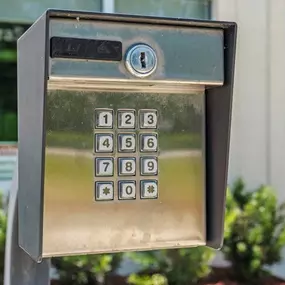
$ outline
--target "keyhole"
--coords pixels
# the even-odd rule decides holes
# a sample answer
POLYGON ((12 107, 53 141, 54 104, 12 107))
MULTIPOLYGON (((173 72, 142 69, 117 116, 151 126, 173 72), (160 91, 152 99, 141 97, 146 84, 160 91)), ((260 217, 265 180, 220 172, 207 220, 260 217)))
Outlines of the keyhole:
POLYGON ((142 69, 146 68, 146 67, 145 52, 141 52, 140 56, 141 68, 144 68, 142 69))

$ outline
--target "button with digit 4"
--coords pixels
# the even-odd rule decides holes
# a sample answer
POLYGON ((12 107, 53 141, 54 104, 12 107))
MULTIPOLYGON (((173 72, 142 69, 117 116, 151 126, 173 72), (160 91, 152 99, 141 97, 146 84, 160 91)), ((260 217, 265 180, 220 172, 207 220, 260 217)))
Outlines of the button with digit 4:
POLYGON ((113 127, 113 110, 111 109, 103 109, 99 108, 101 109, 95 109, 95 128, 102 129, 112 129, 113 127))
POLYGON ((118 137, 118 151, 121 152, 135 152, 136 150, 136 134, 132 133, 126 134, 128 133, 123 133, 125 134, 119 134, 118 137))
POLYGON ((158 198, 158 185, 157 180, 142 180, 140 183, 140 187, 141 199, 154 199, 158 198))
POLYGON ((141 134, 140 137, 140 148, 141 152, 157 152, 158 148, 157 133, 150 133, 146 134, 141 134))
POLYGON ((114 187, 113 182, 95 182, 95 200, 98 201, 109 201, 114 199, 114 187))
POLYGON ((136 182, 134 181, 119 181, 118 186, 118 194, 119 200, 128 200, 135 199, 136 197, 136 182))
POLYGON ((103 176, 106 177, 110 177, 114 175, 114 162, 113 158, 103 158, 99 157, 101 158, 95 158, 95 176, 99 177, 103 176))
POLYGON ((149 175, 157 175, 158 173, 158 161, 157 157, 141 157, 140 160, 140 164, 141 174, 142 176, 149 175))
POLYGON ((118 175, 121 176, 135 176, 136 174, 136 158, 132 158, 127 157, 123 158, 118 158, 118 175))
POLYGON ((119 109, 118 112, 118 128, 123 129, 134 129, 135 127, 135 110, 129 109, 119 109))
POLYGON ((157 110, 153 109, 143 109, 141 110, 140 111, 140 116, 139 114, 140 120, 140 128, 145 129, 156 129, 157 127, 157 110))
POLYGON ((112 153, 113 151, 114 146, 113 139, 113 134, 109 134, 109 133, 104 134, 100 133, 102 134, 95 134, 94 145, 95 143, 95 152, 102 153, 112 153))

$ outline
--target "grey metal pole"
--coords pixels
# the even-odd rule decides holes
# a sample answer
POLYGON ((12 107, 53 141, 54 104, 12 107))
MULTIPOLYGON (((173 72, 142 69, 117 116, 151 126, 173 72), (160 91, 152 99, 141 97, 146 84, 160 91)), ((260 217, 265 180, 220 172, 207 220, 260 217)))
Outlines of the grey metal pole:
POLYGON ((35 262, 19 247, 18 242, 18 213, 17 209, 18 185, 18 168, 16 168, 9 196, 8 219, 6 241, 5 258, 4 281, 4 285, 46 285, 50 284, 50 260, 48 259, 44 260, 39 264, 35 262))

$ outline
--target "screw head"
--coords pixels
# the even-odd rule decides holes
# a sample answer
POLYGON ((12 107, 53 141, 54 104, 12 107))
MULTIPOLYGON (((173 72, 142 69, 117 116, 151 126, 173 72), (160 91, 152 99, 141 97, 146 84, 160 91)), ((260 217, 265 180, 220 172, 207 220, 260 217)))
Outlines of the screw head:
POLYGON ((156 70, 157 64, 157 57, 155 52, 150 46, 143 44, 138 44, 129 49, 126 56, 126 66, 129 71, 129 72, 138 77, 146 77, 150 75, 156 70))

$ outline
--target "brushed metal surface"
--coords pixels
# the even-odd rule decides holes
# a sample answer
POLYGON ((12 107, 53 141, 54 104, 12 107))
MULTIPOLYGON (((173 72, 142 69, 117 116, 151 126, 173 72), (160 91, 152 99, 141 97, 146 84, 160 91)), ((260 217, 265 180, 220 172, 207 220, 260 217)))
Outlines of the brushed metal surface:
MULTIPOLYGON (((184 93, 149 93, 112 91, 112 92, 65 90, 57 90, 53 87, 47 94, 46 103, 46 139, 45 162, 44 201, 43 234, 43 257, 72 254, 110 252, 130 250, 140 250, 205 245, 205 180, 204 137, 204 87, 184 93), (137 113, 141 109, 158 109, 158 177, 159 198, 155 200, 141 200, 137 190, 137 200, 118 201, 116 191, 114 201, 106 202, 94 201, 94 182, 100 179, 93 175, 93 159, 97 154, 93 154, 93 125, 95 108, 112 108, 116 113, 118 109, 135 109, 137 113)), ((120 178, 116 175, 107 179, 117 182, 120 178)), ((120 131, 115 127, 113 133, 120 131)), ((114 158, 119 155, 114 153, 114 158)))
MULTIPOLYGON (((177 26, 172 26, 160 24, 144 24, 120 22, 108 22, 100 20, 86 21, 88 20, 81 20, 79 16, 76 20, 56 19, 52 19, 49 24, 50 32, 48 37, 67 37, 122 41, 123 58, 125 58, 128 50, 134 45, 139 44, 147 44, 154 50, 157 56, 157 67, 150 77, 155 80, 167 80, 187 82, 207 82, 207 85, 216 85, 224 83, 224 39, 223 30, 219 28, 201 28, 177 26)), ((118 62, 106 61, 58 59, 49 58, 49 76, 66 76, 98 78, 106 77, 110 79, 130 79, 135 78, 126 68, 124 60, 118 62)))

